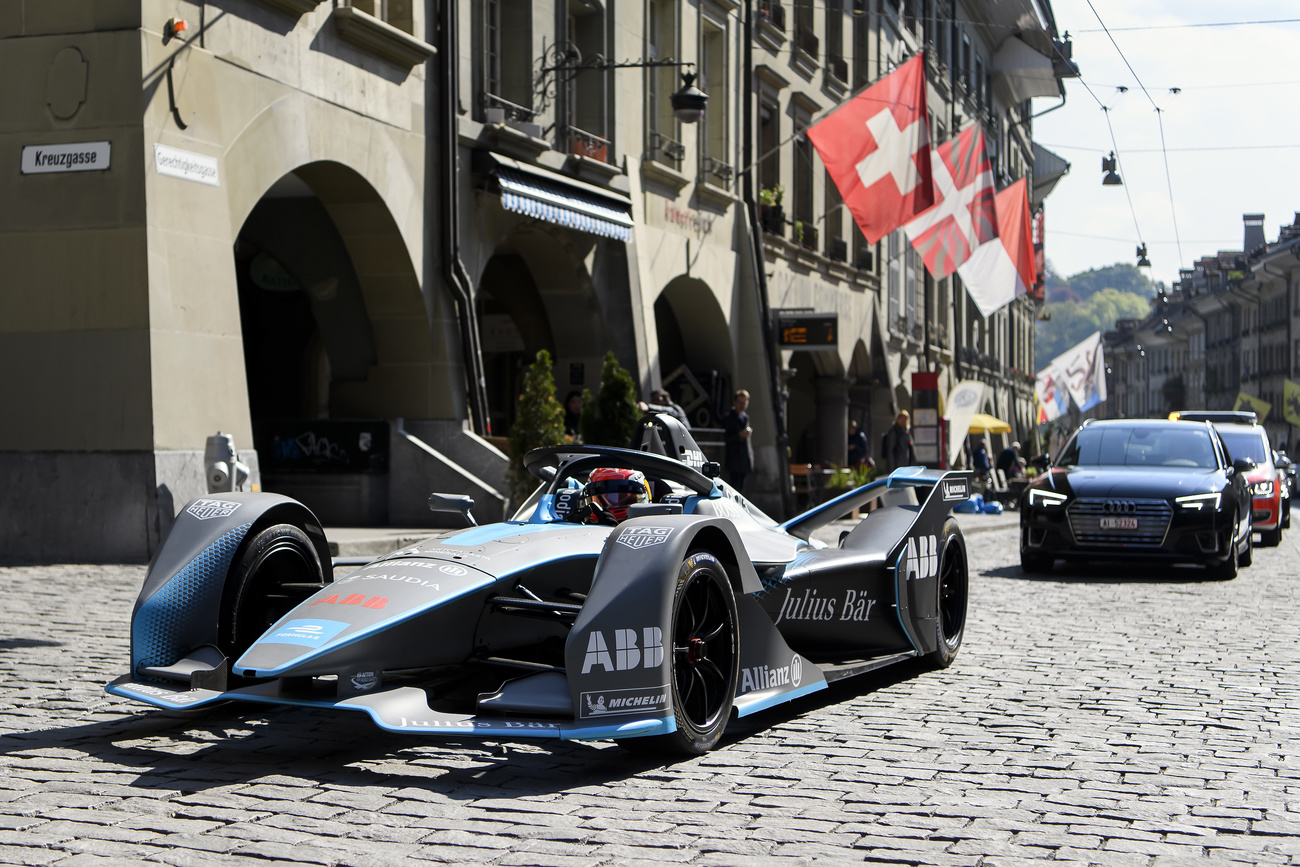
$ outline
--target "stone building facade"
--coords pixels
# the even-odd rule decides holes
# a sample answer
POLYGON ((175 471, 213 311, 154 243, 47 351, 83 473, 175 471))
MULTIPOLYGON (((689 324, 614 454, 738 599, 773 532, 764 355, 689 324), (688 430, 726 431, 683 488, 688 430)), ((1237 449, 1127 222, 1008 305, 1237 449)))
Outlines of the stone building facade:
POLYGON ((505 455, 493 444, 509 429, 522 366, 540 348, 552 351, 560 393, 597 387, 601 356, 612 349, 643 390, 665 385, 700 428, 717 428, 736 387, 750 390, 758 465, 751 494, 775 515, 788 507, 789 461, 843 462, 847 420, 858 419, 875 443, 896 410, 911 406, 911 373, 937 373, 941 392, 963 377, 993 384, 987 409, 1029 430, 1033 300, 1021 300, 983 321, 956 280, 931 281, 901 235, 869 247, 855 230, 801 129, 912 54, 926 51, 933 141, 941 142, 969 122, 984 123, 1000 186, 1029 175, 1037 206, 1058 174, 1035 175, 1043 152, 1032 143, 1032 96, 1056 90, 1068 70, 1049 5, 1041 1, 845 0, 785 7, 777 0, 458 1, 322 0, 14 0, 0 10, 0 66, 24 86, 0 110, 0 259, 7 267, 1 301, 0 470, 15 489, 41 493, 0 502, 6 558, 139 561, 153 553, 179 507, 205 490, 204 440, 219 431, 232 435, 253 472, 248 485, 299 496, 331 524, 421 524, 424 495, 436 488, 472 493, 481 519, 503 515, 505 455), (839 338, 832 349, 796 352, 773 345, 773 317, 790 308, 837 314, 839 338), (682 122, 671 106, 685 67, 710 99, 698 123, 682 122), (783 217, 771 212, 781 188, 783 217))

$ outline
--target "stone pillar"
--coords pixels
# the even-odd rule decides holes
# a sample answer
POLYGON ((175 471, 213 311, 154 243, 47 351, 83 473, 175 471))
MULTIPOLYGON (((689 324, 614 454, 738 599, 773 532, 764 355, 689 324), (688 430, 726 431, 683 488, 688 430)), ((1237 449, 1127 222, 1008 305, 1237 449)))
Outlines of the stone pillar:
POLYGON ((817 461, 823 465, 833 463, 843 466, 847 461, 848 397, 849 381, 842 377, 820 377, 814 380, 816 391, 818 444, 817 461))

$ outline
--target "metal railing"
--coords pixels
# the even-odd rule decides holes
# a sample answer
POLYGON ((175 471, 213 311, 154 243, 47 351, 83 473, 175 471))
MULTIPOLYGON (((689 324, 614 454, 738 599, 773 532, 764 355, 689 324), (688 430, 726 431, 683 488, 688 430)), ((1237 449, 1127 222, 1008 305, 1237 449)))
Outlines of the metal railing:
POLYGON ((685 146, 678 141, 658 132, 651 132, 648 137, 647 149, 651 157, 661 162, 670 162, 679 165, 686 155, 685 146))
POLYGON ((572 126, 567 126, 566 130, 570 153, 607 163, 612 150, 610 141, 572 126))
POLYGON ((485 121, 491 123, 530 122, 536 115, 535 111, 507 100, 495 94, 485 91, 480 96, 480 102, 485 112, 485 121))
POLYGON ((709 156, 706 156, 703 161, 703 175, 715 177, 725 185, 730 185, 731 181, 734 176, 734 168, 729 164, 709 156))

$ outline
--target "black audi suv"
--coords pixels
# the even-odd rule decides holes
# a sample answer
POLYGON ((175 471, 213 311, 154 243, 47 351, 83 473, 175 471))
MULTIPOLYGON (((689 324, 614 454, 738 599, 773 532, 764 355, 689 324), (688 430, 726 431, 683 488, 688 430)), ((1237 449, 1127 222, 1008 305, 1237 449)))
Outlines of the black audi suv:
POLYGON ((1252 496, 1246 477, 1255 464, 1246 458, 1233 462, 1216 429, 1207 422, 1121 419, 1085 422, 1066 444, 1054 465, 1030 484, 1021 500, 1021 566, 1028 572, 1049 572, 1057 558, 1072 560, 1107 560, 1134 563, 1145 560, 1205 564, 1211 577, 1228 580, 1251 561, 1252 496))

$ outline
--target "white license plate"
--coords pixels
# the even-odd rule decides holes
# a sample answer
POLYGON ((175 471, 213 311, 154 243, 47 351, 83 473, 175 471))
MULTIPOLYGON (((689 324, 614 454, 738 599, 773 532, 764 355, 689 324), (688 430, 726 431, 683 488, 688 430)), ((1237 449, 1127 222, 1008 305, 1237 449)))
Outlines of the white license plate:
POLYGON ((1134 517, 1102 517, 1100 520, 1100 529, 1136 530, 1139 526, 1138 518, 1134 517))

